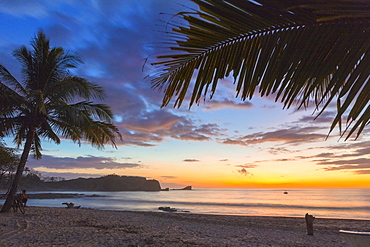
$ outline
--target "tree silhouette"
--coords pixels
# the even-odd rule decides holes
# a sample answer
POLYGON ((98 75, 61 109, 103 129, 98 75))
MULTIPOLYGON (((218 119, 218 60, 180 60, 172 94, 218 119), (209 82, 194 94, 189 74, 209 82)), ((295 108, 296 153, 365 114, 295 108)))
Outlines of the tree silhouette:
POLYGON ((108 142, 115 146, 115 139, 120 136, 117 127, 113 125, 113 114, 107 105, 94 103, 93 99, 104 100, 104 91, 100 86, 85 79, 70 74, 68 69, 77 67, 82 61, 73 54, 66 53, 62 47, 51 48, 49 40, 41 30, 31 42, 32 50, 28 50, 25 45, 14 51, 13 55, 21 63, 23 80, 19 81, 2 65, 0 65, 0 120, 0 136, 14 136, 14 142, 19 146, 23 144, 23 150, 14 180, 6 201, 0 212, 8 212, 15 197, 30 151, 34 154, 34 158, 41 158, 41 138, 60 144, 60 136, 70 139, 80 144, 82 140, 91 143, 94 147, 101 148, 108 142))

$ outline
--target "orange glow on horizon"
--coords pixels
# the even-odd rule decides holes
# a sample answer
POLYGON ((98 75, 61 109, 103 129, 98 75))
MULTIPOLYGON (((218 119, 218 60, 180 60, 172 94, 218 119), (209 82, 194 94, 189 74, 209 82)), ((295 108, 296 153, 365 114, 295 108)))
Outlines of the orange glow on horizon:
MULTIPOLYGON (((162 188, 179 188, 190 185, 194 188, 233 188, 237 189, 260 188, 279 188, 283 189, 294 188, 370 188, 370 175, 355 175, 349 176, 349 174, 344 172, 326 172, 314 173, 300 176, 293 174, 283 176, 273 175, 268 170, 264 173, 248 176, 243 176, 234 172, 226 172, 219 170, 208 172, 196 170, 186 171, 178 171, 174 169, 172 173, 177 175, 171 176, 164 176, 163 171, 139 169, 135 170, 93 169, 73 169, 67 171, 76 173, 76 175, 89 173, 93 176, 103 176, 111 174, 115 174, 123 176, 140 176, 149 179, 155 179, 159 181, 162 188)), ((65 172, 61 169, 50 169, 39 167, 35 169, 41 172, 45 171, 50 172, 65 172)))
MULTIPOLYGON (((309 188, 370 188, 369 182, 369 178, 364 177, 358 180, 348 179, 343 179, 319 180, 306 180, 285 182, 273 181, 250 181, 232 180, 212 181, 208 181, 204 180, 201 182, 196 181, 192 185, 193 187, 206 188, 238 188, 242 189, 255 188, 309 188)), ((179 183, 183 183, 180 180, 179 183)))

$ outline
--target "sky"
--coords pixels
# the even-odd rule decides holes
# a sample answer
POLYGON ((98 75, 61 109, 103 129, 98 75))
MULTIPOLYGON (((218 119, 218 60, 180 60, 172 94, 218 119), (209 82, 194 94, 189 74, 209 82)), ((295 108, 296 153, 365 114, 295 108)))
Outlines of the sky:
MULTIPOLYGON (((144 78, 154 72, 150 62, 164 50, 160 43, 164 41, 169 28, 166 24, 172 21, 182 21, 174 15, 188 6, 197 7, 187 0, 24 0, 0 2, 0 62, 20 80, 20 66, 11 52, 23 45, 30 47, 30 42, 39 30, 43 30, 51 42, 52 47, 59 46, 78 55, 84 63, 70 72, 102 85, 107 95, 105 102, 114 112, 116 125, 124 138, 117 141, 117 149, 108 145, 100 151, 83 142, 80 146, 65 138, 59 145, 46 141, 42 143, 42 159, 36 160, 30 157, 26 166, 40 173, 42 177, 54 176, 69 179, 81 177, 97 177, 112 174, 144 177, 158 180, 163 188, 180 188, 191 184, 195 188, 370 188, 370 141, 369 128, 365 128, 359 139, 342 140, 337 128, 328 136, 330 126, 335 113, 335 107, 330 107, 317 118, 313 107, 284 109, 282 104, 275 102, 273 97, 260 97, 256 94, 252 100, 242 101, 236 97, 235 86, 229 77, 222 80, 213 98, 207 98, 199 104, 190 107, 186 100, 179 109, 171 105, 161 108, 163 92, 152 89, 150 82, 144 78)), ((15 147, 11 138, 4 138, 9 147, 15 147)))

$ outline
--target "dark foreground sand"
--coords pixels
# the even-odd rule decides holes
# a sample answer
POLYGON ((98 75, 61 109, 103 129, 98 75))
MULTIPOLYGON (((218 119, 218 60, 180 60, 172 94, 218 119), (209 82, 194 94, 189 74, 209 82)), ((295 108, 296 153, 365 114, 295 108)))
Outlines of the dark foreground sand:
POLYGON ((369 231, 370 227, 370 221, 327 219, 317 218, 314 223, 314 236, 307 236, 304 216, 297 218, 235 216, 203 215, 185 213, 108 211, 84 209, 51 208, 45 207, 28 207, 25 215, 13 212, 0 214, 0 246, 231 246, 317 246, 349 246, 345 236, 338 233, 340 229, 362 230, 369 231))

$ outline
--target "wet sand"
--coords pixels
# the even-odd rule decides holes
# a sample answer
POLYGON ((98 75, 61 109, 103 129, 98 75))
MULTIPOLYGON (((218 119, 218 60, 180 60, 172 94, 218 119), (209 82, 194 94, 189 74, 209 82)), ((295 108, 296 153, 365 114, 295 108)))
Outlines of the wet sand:
POLYGON ((210 215, 186 213, 152 212, 112 211, 86 209, 76 209, 41 207, 27 207, 25 216, 18 212, 0 213, 0 246, 234 246, 321 246, 332 247, 349 246, 346 237, 339 233, 339 229, 345 229, 369 231, 370 227, 370 221, 360 220, 326 219, 316 218, 314 222, 314 236, 307 236, 304 216, 300 218, 279 217, 237 216, 210 215))

